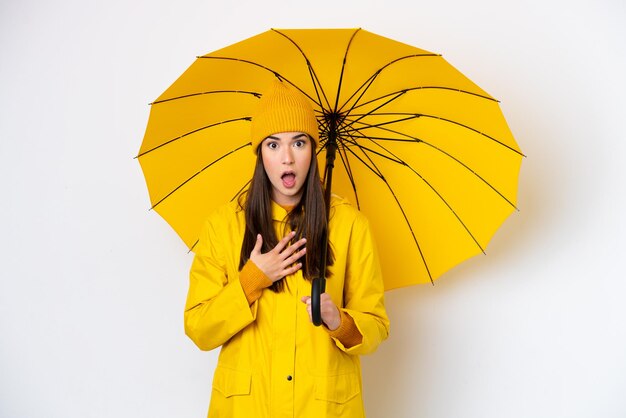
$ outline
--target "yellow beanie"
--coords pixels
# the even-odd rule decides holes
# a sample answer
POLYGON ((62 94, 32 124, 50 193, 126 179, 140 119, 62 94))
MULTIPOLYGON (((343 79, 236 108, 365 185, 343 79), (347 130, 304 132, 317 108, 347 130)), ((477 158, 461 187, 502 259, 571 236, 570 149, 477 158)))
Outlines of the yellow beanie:
POLYGON ((308 98, 298 91, 289 87, 284 83, 275 79, 272 84, 262 96, 259 101, 256 113, 252 116, 251 131, 251 137, 252 151, 256 154, 257 148, 264 139, 271 135, 283 132, 302 132, 308 134, 317 144, 319 140, 318 125, 312 105, 308 98))

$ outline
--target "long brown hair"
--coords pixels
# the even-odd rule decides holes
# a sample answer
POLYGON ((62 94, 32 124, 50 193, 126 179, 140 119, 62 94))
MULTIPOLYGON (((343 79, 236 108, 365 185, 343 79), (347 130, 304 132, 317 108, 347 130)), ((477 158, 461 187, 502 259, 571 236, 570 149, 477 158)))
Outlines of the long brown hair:
MULTIPOLYGON (((301 259, 303 276, 309 281, 319 276, 323 245, 322 241, 327 231, 326 212, 323 189, 318 168, 315 150, 316 146, 315 141, 309 137, 312 146, 311 161, 300 201, 288 214, 285 225, 285 231, 280 231, 283 237, 287 232, 287 226, 296 233, 292 243, 302 238, 307 238, 305 258, 301 259)), ((257 159, 251 183, 244 202, 240 201, 240 205, 245 211, 246 228, 241 248, 239 269, 241 270, 247 261, 256 243, 257 233, 263 237, 262 253, 268 252, 276 246, 279 240, 275 232, 273 224, 271 195, 272 185, 264 169, 261 153, 261 145, 257 149, 257 159)), ((271 290, 277 292, 284 291, 285 281, 281 279, 272 284, 271 290)), ((327 266, 332 265, 334 260, 333 252, 329 241, 327 249, 327 266)))

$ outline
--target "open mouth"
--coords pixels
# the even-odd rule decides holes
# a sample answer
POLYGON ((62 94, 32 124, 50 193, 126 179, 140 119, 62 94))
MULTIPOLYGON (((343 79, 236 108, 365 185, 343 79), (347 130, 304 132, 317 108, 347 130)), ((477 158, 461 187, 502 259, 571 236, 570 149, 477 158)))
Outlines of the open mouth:
POLYGON ((290 171, 286 172, 281 175, 281 179, 284 187, 289 188, 291 188, 295 186, 296 180, 296 174, 290 171))

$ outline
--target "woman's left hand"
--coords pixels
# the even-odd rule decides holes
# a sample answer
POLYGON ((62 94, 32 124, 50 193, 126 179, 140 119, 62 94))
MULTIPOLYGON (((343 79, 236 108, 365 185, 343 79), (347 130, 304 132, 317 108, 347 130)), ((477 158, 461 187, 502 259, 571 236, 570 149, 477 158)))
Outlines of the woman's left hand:
MULTIPOLYGON (((324 293, 320 295, 320 311, 322 320, 327 327, 332 331, 336 330, 341 325, 341 315, 338 307, 334 303, 328 293, 324 293)), ((300 300, 306 304, 306 308, 310 319, 312 322, 311 303, 311 296, 304 296, 300 300)))

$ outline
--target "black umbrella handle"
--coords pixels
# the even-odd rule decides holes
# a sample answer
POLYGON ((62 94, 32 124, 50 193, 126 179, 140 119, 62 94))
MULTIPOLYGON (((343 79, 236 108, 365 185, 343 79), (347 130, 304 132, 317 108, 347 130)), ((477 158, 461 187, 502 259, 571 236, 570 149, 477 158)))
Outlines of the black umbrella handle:
POLYGON ((321 295, 325 292, 326 282, 326 277, 325 279, 326 271, 327 253, 328 241, 327 234, 324 234, 322 241, 324 244, 322 251, 322 256, 320 264, 320 268, 319 277, 312 278, 311 291, 311 309, 312 323, 316 326, 320 326, 323 322, 321 316, 321 295))
POLYGON ((322 324, 320 296, 325 292, 325 288, 326 280, 324 277, 313 278, 311 292, 311 303, 312 321, 315 326, 319 326, 322 324))

